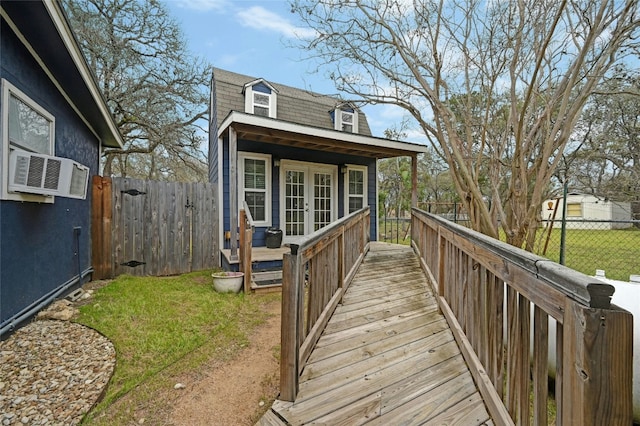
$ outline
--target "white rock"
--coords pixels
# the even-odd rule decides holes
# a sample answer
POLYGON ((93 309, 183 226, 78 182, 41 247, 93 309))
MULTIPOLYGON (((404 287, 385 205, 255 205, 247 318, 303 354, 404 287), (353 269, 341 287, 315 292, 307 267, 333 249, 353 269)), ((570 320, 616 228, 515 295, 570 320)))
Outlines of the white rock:
POLYGON ((181 383, 177 383, 174 385, 174 389, 185 389, 186 387, 187 386, 181 383))

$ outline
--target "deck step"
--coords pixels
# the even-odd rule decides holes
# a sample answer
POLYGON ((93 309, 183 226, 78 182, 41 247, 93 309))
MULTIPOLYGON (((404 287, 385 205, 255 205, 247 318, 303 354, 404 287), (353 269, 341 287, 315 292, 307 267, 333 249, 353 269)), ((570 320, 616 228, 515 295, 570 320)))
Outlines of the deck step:
POLYGON ((282 282, 282 270, 268 270, 270 271, 252 272, 252 282, 258 287, 262 287, 275 285, 280 286, 282 282))

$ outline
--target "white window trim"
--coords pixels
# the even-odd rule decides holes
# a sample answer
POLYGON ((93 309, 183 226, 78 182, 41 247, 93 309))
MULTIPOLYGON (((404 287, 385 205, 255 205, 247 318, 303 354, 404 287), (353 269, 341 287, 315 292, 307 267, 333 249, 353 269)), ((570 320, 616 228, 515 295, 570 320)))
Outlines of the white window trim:
POLYGON ((55 155, 55 117, 11 83, 4 79, 1 79, 1 98, 0 102, 2 114, 0 125, 1 131, 0 156, 2 167, 2 171, 0 174, 0 199, 17 201, 46 203, 51 204, 55 202, 55 197, 13 192, 8 192, 9 170, 9 159, 10 149, 8 121, 9 119, 9 97, 11 94, 51 122, 49 139, 50 143, 50 151, 42 154, 55 155))
MULTIPOLYGON (((268 117, 273 118, 277 118, 277 94, 275 90, 271 89, 271 93, 258 92, 258 91, 255 92, 269 97, 269 112, 268 117)), ((254 114, 254 96, 253 85, 245 87, 245 112, 250 114, 254 114)), ((264 105, 259 105, 260 107, 264 107, 264 105)))
POLYGON ((368 172, 368 167, 360 165, 352 165, 346 164, 346 171, 344 175, 344 214, 345 216, 349 214, 349 199, 351 194, 349 192, 349 171, 354 170, 363 171, 363 192, 362 196, 363 200, 363 207, 368 206, 368 194, 367 190, 368 172))
POLYGON ((239 210, 243 209, 245 197, 244 174, 244 159, 256 159, 265 161, 265 168, 266 174, 265 178, 266 182, 265 187, 265 221, 256 221, 254 218, 254 226, 272 226, 272 195, 272 177, 271 179, 272 171, 271 155, 246 152, 238 152, 238 190, 239 210))
POLYGON ((353 130, 351 133, 357 134, 359 133, 358 120, 358 112, 354 107, 352 112, 344 110, 345 106, 341 107, 337 107, 334 111, 334 129, 337 130, 342 131, 342 124, 343 126, 342 118, 342 114, 345 113, 351 114, 353 118, 353 122, 351 123, 353 130))

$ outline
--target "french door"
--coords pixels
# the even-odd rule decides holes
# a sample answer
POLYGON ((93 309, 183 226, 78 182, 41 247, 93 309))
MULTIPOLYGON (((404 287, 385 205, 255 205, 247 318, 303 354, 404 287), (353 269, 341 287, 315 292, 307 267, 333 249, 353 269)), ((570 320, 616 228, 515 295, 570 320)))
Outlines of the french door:
POLYGON ((310 163, 292 162, 282 160, 281 187, 281 222, 284 233, 285 239, 309 234, 331 223, 336 217, 338 208, 335 204, 337 187, 337 167, 310 163))

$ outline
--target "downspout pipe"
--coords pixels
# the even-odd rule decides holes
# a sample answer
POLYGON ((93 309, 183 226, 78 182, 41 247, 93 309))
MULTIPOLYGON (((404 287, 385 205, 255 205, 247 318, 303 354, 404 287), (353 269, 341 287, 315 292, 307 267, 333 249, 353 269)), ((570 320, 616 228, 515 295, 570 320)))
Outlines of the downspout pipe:
POLYGON ((52 292, 44 296, 0 325, 0 339, 6 333, 14 330, 16 326, 38 313, 41 310, 53 302, 58 297, 66 292, 75 285, 82 282, 83 279, 94 272, 93 266, 82 271, 81 276, 75 276, 52 292))

